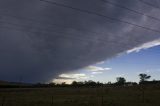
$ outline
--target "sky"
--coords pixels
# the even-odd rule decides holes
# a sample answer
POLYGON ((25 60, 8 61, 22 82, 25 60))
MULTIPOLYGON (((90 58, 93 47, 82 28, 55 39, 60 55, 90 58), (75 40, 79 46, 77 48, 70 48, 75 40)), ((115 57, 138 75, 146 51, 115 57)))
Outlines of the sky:
MULTIPOLYGON (((156 66, 150 60, 150 64, 154 67, 149 68, 149 63, 143 63, 139 56, 143 57, 142 59, 152 60, 152 55, 148 56, 151 52, 156 54, 158 51, 154 47, 160 45, 160 14, 159 1, 155 0, 78 0, 0 0, 0 80, 13 81, 19 81, 35 83, 40 82, 48 82, 63 79, 63 80, 84 79, 91 78, 97 80, 109 80, 114 81, 114 76, 129 76, 128 80, 132 80, 127 73, 133 72, 134 73, 138 73, 138 71, 158 70, 156 66), (104 70, 105 74, 102 74, 104 70)), ((158 55, 156 58, 155 62, 158 61, 158 55)))
POLYGON ((137 82, 138 84, 139 80, 140 80, 138 75, 142 73, 144 73, 149 75, 152 77, 148 80, 160 80, 160 46, 156 46, 146 49, 142 49, 139 51, 134 52, 130 53, 125 53, 118 56, 114 58, 94 64, 79 70, 75 73, 76 72, 66 73, 66 76, 62 75, 62 76, 67 77, 69 78, 67 79, 60 78, 59 80, 55 79, 53 80, 57 83, 65 82, 70 84, 71 82, 75 80, 78 81, 84 81, 88 80, 99 81, 104 83, 113 82, 113 83, 116 82, 116 78, 119 77, 123 77, 129 82, 137 82), (73 79, 68 79, 71 78, 72 78, 73 76, 73 79))

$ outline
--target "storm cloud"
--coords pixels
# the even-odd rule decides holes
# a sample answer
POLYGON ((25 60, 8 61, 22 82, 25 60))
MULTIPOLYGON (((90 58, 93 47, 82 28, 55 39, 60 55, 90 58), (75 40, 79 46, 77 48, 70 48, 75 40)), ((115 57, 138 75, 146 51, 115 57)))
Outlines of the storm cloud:
MULTIPOLYGON (((101 61, 112 58, 121 53, 123 53, 145 43, 153 41, 160 38, 160 14, 160 9, 144 3, 139 0, 110 0, 111 3, 117 4, 130 9, 130 10, 114 5, 108 3, 109 0, 48 0, 0 0, 0 80, 17 81, 21 78, 26 82, 34 82, 49 81, 59 75, 65 72, 76 70, 101 61), (135 13, 135 11, 137 11, 144 14, 135 13), (151 18, 150 16, 154 17, 156 18, 151 18)), ((146 0, 147 3, 151 3, 156 6, 159 3, 154 0, 146 0)))

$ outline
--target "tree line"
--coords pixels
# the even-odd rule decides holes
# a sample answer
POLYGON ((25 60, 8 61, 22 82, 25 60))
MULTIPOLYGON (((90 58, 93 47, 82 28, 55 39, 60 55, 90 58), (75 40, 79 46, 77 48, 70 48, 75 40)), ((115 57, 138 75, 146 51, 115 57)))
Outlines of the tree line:
POLYGON ((110 86, 129 86, 144 85, 154 85, 152 84, 160 85, 160 80, 147 81, 151 78, 151 76, 144 73, 140 73, 142 74, 139 74, 139 83, 135 82, 127 82, 125 78, 123 77, 118 77, 116 78, 116 82, 112 83, 110 82, 106 83, 98 82, 100 81, 96 82, 91 80, 87 81, 74 81, 70 84, 67 84, 64 82, 60 84, 57 84, 53 82, 45 84, 45 83, 29 84, 25 84, 21 83, 23 84, 18 83, 16 84, 0 85, 0 88, 10 88, 25 87, 23 88, 29 87, 33 88, 36 87, 34 88, 41 87, 95 87, 110 86))
POLYGON ((54 82, 47 84, 40 84, 40 83, 35 85, 35 86, 44 87, 42 86, 47 87, 64 87, 68 86, 73 87, 94 87, 109 86, 130 86, 141 85, 145 85, 150 84, 148 85, 155 84, 159 84, 160 86, 160 81, 158 80, 148 81, 151 77, 151 76, 144 73, 140 73, 142 74, 139 74, 139 83, 135 82, 127 82, 125 78, 123 77, 118 77, 116 78, 116 82, 112 83, 110 82, 106 83, 98 82, 100 81, 96 82, 92 80, 86 81, 74 81, 70 84, 67 84, 64 82, 60 84, 52 83, 54 82))

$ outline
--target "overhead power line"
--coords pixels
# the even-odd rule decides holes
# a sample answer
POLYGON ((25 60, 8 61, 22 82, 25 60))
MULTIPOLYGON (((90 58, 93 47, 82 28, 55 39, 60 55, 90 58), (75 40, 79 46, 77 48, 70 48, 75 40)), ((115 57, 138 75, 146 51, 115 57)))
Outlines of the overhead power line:
MULTIPOLYGON (((99 43, 105 45, 103 44, 108 44, 106 42, 98 40, 94 41, 96 40, 86 39, 85 39, 77 37, 73 36, 75 37, 66 36, 62 35, 61 37, 61 34, 58 34, 51 37, 57 38, 60 39, 58 38, 63 39, 67 39, 72 40, 70 39, 80 41, 86 44, 90 43, 90 42, 94 43, 98 41, 99 43)), ((20 32, 24 32, 25 31, 27 33, 35 34, 36 32, 36 31, 26 31, 25 27, 23 30, 22 27, 19 26, 19 28, 13 27, 12 28, 7 26, 1 26, 0 24, 0 28, 6 29, 9 30, 7 29, 11 30, 15 30, 20 32)), ((40 31, 37 32, 43 33, 48 34, 52 35, 50 34, 52 33, 42 31, 41 29, 40 31)), ((58 53, 55 52, 55 50, 53 50, 52 54, 54 55, 58 53)), ((100 47, 105 49, 107 47, 104 46, 100 47)), ((76 58, 75 55, 73 55, 71 56, 76 58)), ((71 49, 73 48, 69 48, 67 49, 71 49)), ((55 49, 56 48, 51 48, 54 49, 55 49)))
POLYGON ((103 17, 110 20, 119 22, 127 24, 141 28, 155 32, 156 32, 160 33, 160 31, 155 29, 150 28, 143 26, 133 23, 123 20, 111 17, 105 15, 90 11, 78 8, 74 7, 64 4, 59 3, 54 1, 43 0, 39 0, 43 2, 44 2, 58 6, 71 9, 77 11, 84 13, 90 14, 98 16, 103 17))
POLYGON ((152 17, 154 16, 146 15, 145 13, 135 10, 129 8, 125 6, 121 5, 117 3, 111 2, 107 0, 101 0, 106 3, 114 6, 117 7, 128 10, 129 11, 136 13, 140 15, 145 16, 152 19, 159 21, 160 21, 160 18, 152 17))
MULTIPOLYGON (((55 29, 50 27, 44 28, 45 27, 36 26, 36 30, 45 31, 57 33, 60 33, 64 35, 66 34, 70 34, 73 35, 73 33, 72 32, 68 32, 66 33, 62 31, 58 31, 55 29)), ((15 23, 3 21, 0 20, 0 23, 4 23, 15 26, 21 27, 30 28, 30 26, 24 25, 23 23, 23 25, 15 23)), ((101 33, 93 31, 89 31, 86 29, 81 29, 77 28, 79 29, 73 28, 76 30, 84 31, 88 33, 92 33, 89 35, 94 35, 92 34, 97 35, 97 34, 100 35, 98 34, 105 35, 107 34, 105 33, 101 33)), ((40 23, 41 25, 42 23, 40 21, 29 18, 24 17, 10 16, 9 14, 9 17, 12 17, 20 19, 24 19, 28 21, 34 22, 35 21, 40 23)), ((48 25, 55 26, 53 27, 60 28, 70 28, 68 27, 55 24, 46 24, 48 25)), ((101 38, 97 39, 100 40, 104 42, 105 42, 105 39, 99 39, 101 38)), ((92 36, 87 37, 89 38, 84 37, 84 38, 89 39, 91 39, 92 36)), ((76 33, 80 36, 81 36, 84 34, 76 33)), ((31 27, 34 28, 35 30, 35 27, 31 27)), ((105 37, 104 35, 103 37, 105 37)))
POLYGON ((155 8, 160 9, 160 7, 152 4, 148 2, 141 0, 137 0, 141 2, 142 2, 142 3, 150 6, 155 8))
MULTIPOLYGON (((41 30, 42 31, 29 31, 24 28, 20 27, 21 28, 15 27, 1 26, 0 27, 1 28, 12 30, 15 30, 24 32, 25 30, 25 32, 33 34, 38 33, 43 33, 52 35, 53 33, 47 32, 45 30, 45 32, 41 30)), ((60 34, 57 34, 57 36, 55 35, 53 37, 61 38, 66 39, 66 38, 69 39, 67 38, 71 39, 83 41, 87 41, 85 40, 90 41, 92 40, 83 39, 80 39, 76 37, 64 36, 60 36, 60 34)), ((54 35, 55 34, 58 32, 54 32, 54 35)))
MULTIPOLYGON (((106 33, 102 33, 94 31, 87 31, 89 30, 82 28, 84 29, 80 28, 77 28, 73 27, 75 28, 68 26, 63 26, 58 24, 50 23, 47 22, 45 25, 46 25, 59 28, 72 28, 78 31, 83 31, 88 33, 97 34, 103 34, 103 35, 106 33)), ((25 20, 31 22, 42 24, 45 24, 41 21, 43 20, 39 20, 31 18, 21 16, 17 16, 8 14, 1 14, 0 12, 0 16, 5 17, 3 16, 8 17, 12 17, 16 19, 25 20)))
MULTIPOLYGON (((95 42, 97 41, 105 44, 106 43, 105 39, 99 39, 95 40, 93 39, 92 41, 92 38, 83 37, 83 39, 79 37, 74 36, 75 34, 73 36, 73 33, 65 33, 62 31, 63 32, 52 30, 54 29, 50 30, 46 29, 45 30, 39 27, 33 28, 31 29, 33 30, 27 30, 28 26, 18 24, 7 22, 0 21, 0 23, 6 23, 6 24, 14 26, 15 27, 5 26, 0 26, 0 28, 11 29, 13 29, 19 31, 25 31, 25 32, 34 34, 40 32, 38 33, 43 33, 51 35, 53 34, 57 34, 55 35, 54 36, 54 37, 66 39, 69 39, 67 38, 71 39, 90 42, 95 42), (65 36, 67 35, 72 35, 70 36, 65 36)), ((81 36, 83 35, 79 34, 77 35, 81 36)))
MULTIPOLYGON (((14 17, 14 18, 23 19, 23 20, 31 21, 31 22, 38 22, 38 23, 42 24, 41 20, 32 19, 32 18, 21 17, 21 16, 13 16, 13 15, 4 14, 0 16, 4 16, 5 15, 5 16, 14 17)), ((104 34, 104 33, 95 32, 95 31, 87 31, 86 29, 74 28, 75 30, 79 30, 79 31, 85 31, 89 33, 94 33, 94 34, 104 34)), ((58 25, 58 24, 51 24, 51 23, 47 23, 47 25, 54 26, 54 27, 69 28, 69 26, 62 26, 62 25, 58 25)), ((154 31, 159 33, 160 31, 158 31, 154 29, 152 30, 151 28, 148 28, 144 26, 140 26, 141 28, 144 28, 144 29, 149 30, 151 29, 151 31, 154 31), (147 28, 147 29, 146 28, 147 28)), ((153 19, 158 19, 156 17, 152 17, 153 19)), ((40 1, 44 1, 44 0, 40 0, 40 1)), ((45 0, 45 3, 46 1, 48 2, 47 0, 45 0)), ((136 11, 136 10, 133 10, 133 11, 136 11)), ((122 7, 123 8, 124 6, 122 7)), ((130 24, 128 23, 128 24, 130 24)), ((104 0, 103 0, 104 1, 104 0)), ((127 8, 126 8, 127 9, 127 8)), ((137 11, 138 12, 138 11, 137 11)), ((44 23, 43 23, 44 24, 44 23)))

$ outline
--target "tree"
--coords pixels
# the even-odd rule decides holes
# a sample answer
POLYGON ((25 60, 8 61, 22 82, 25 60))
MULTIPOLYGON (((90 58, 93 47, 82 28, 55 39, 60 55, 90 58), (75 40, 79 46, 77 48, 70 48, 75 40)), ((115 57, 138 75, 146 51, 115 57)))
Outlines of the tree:
POLYGON ((124 85, 126 83, 126 79, 122 77, 117 77, 116 80, 117 80, 116 84, 120 85, 124 85))
POLYGON ((95 82, 91 80, 87 81, 84 82, 85 86, 96 86, 97 85, 96 82, 95 82))
POLYGON ((73 86, 77 86, 78 84, 78 82, 77 81, 73 81, 71 85, 73 86))
POLYGON ((146 81, 151 78, 151 76, 143 73, 141 73, 140 75, 139 73, 140 81, 141 82, 142 82, 146 81))
POLYGON ((53 87, 57 84, 53 82, 52 82, 48 84, 50 87, 53 87))
POLYGON ((61 86, 65 86, 63 87, 67 86, 66 82, 62 82, 61 85, 61 86))

